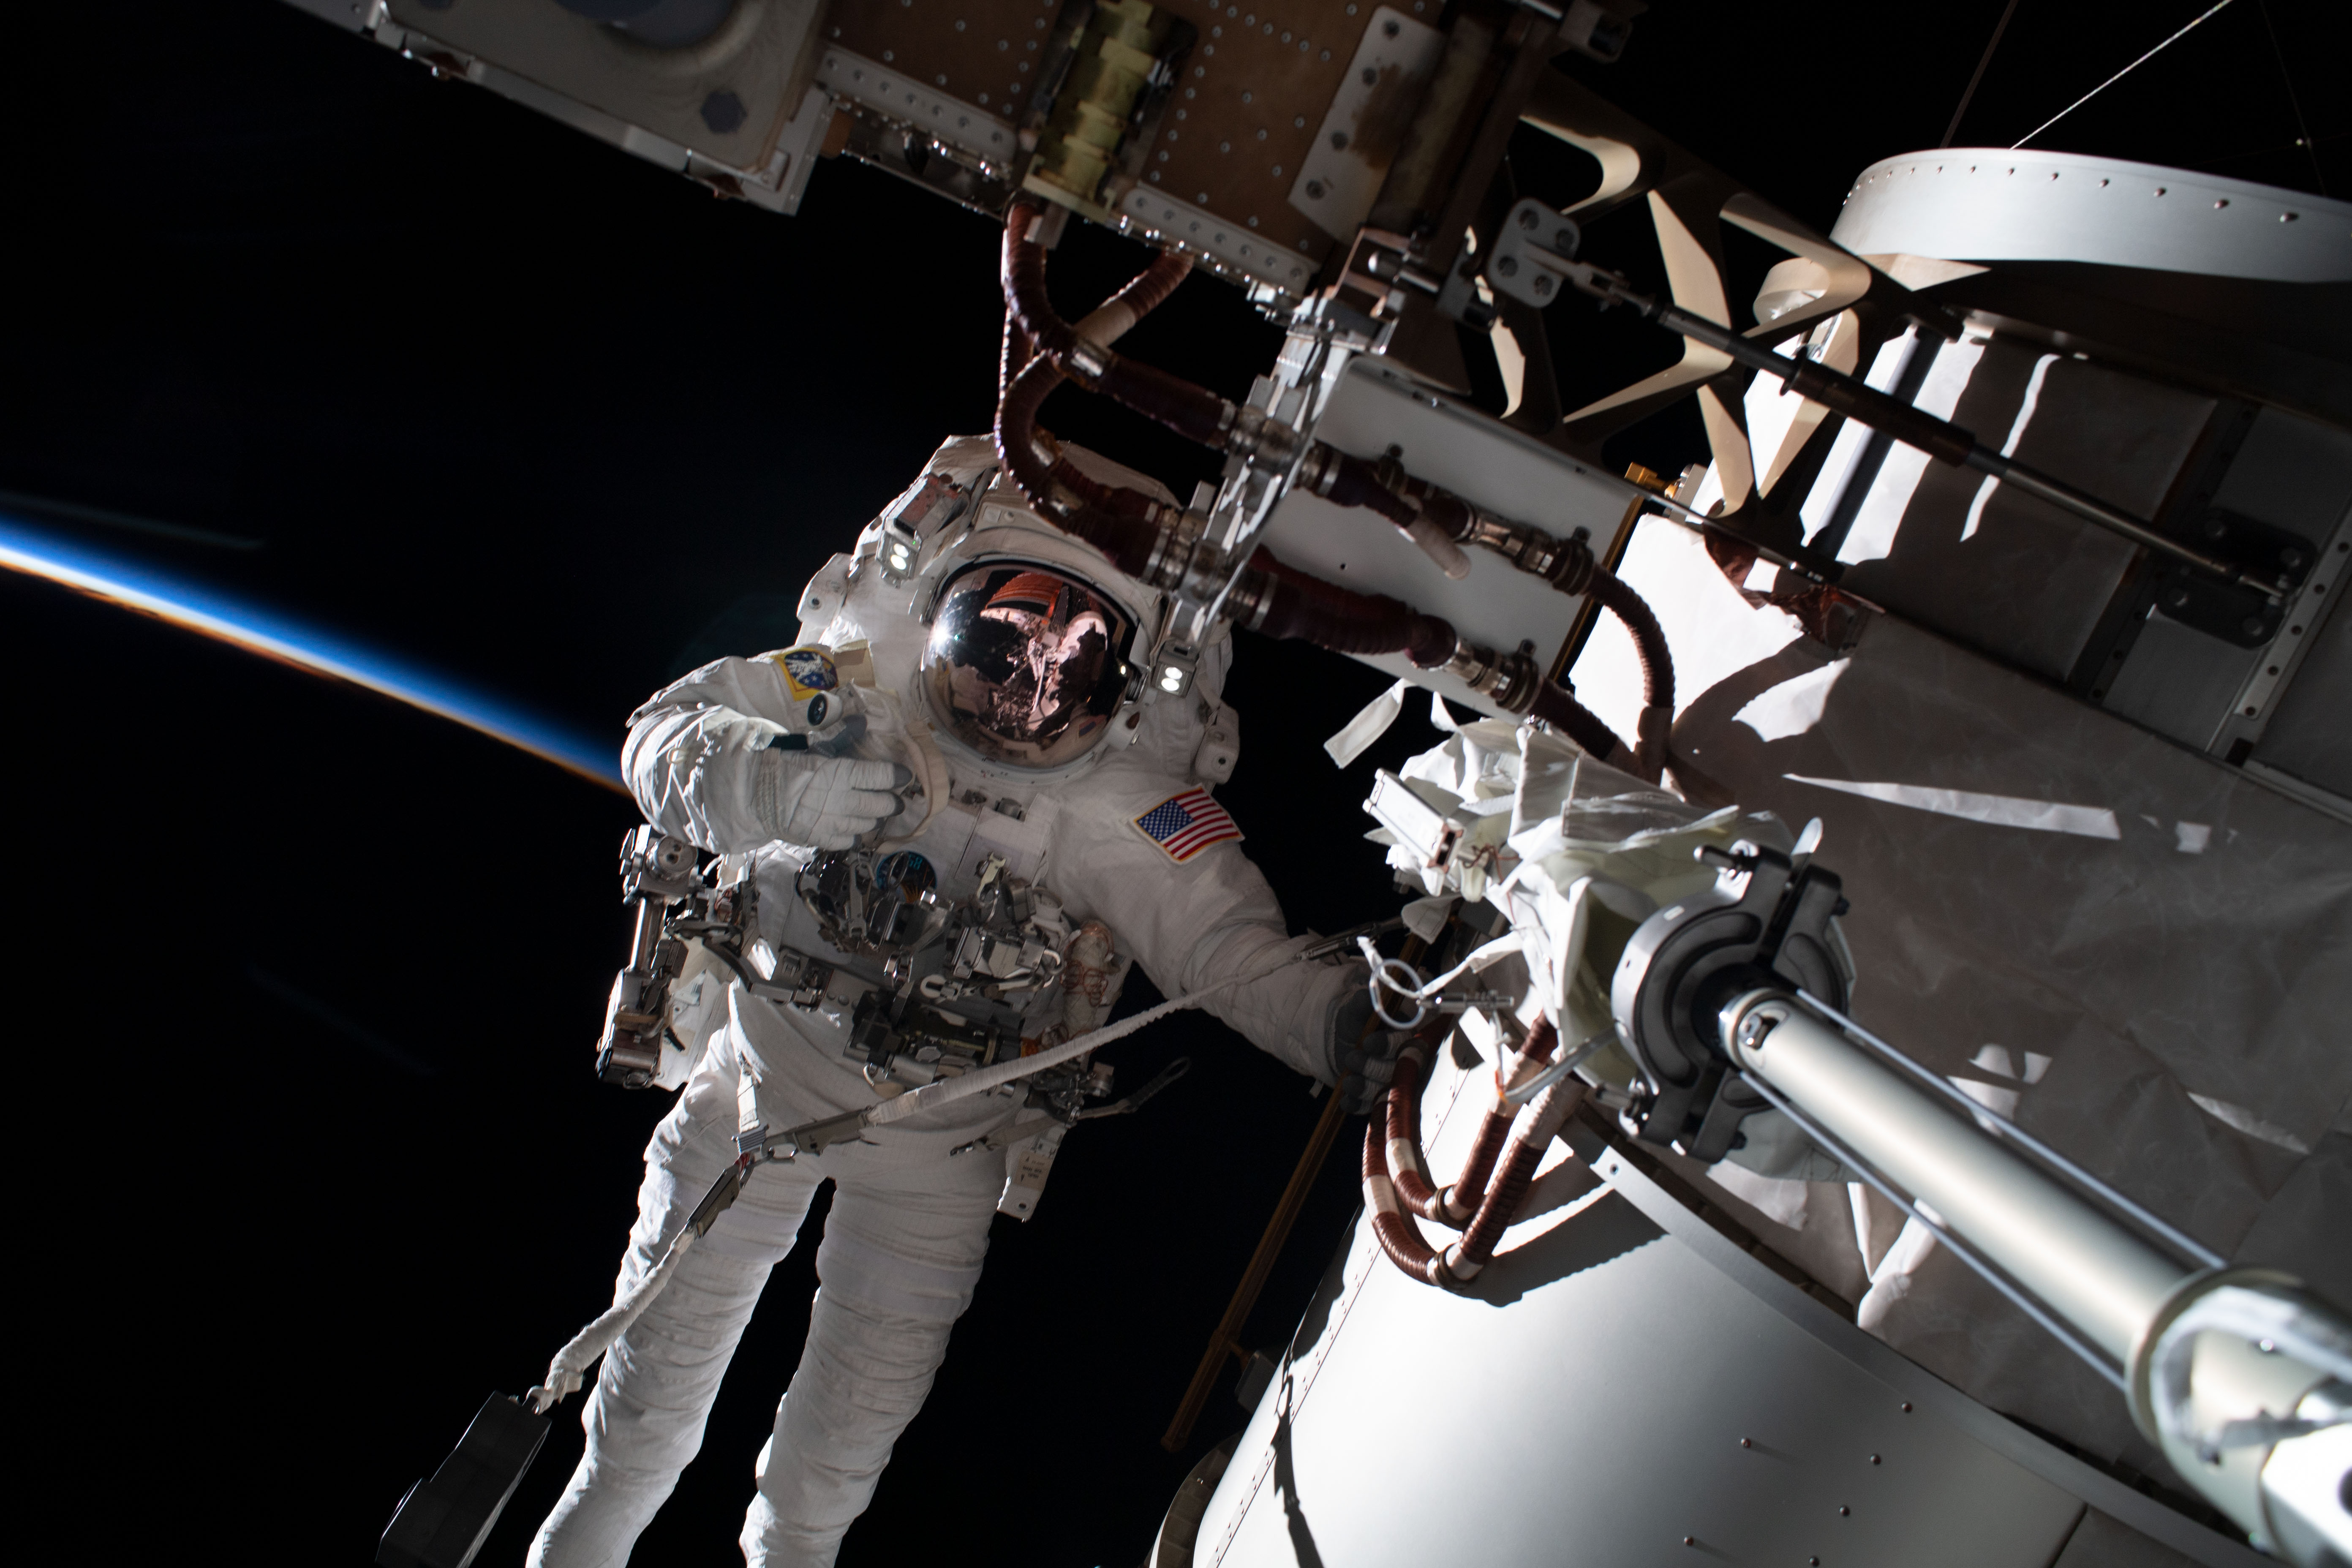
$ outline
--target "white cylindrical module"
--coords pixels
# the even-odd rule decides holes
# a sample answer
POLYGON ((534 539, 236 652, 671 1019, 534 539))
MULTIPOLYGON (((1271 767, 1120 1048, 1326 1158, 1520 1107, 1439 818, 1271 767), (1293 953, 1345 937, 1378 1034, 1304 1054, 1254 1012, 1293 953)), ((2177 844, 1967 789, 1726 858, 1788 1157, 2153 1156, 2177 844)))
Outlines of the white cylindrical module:
POLYGON ((1956 1108, 1791 1000, 1759 993, 1726 1010, 1726 1037, 1735 1059, 1789 1099, 1805 1116, 1869 1164, 2124 1368, 2130 1366, 2148 1328, 2194 1272, 2157 1249, 2056 1178, 1971 1123, 1956 1108))

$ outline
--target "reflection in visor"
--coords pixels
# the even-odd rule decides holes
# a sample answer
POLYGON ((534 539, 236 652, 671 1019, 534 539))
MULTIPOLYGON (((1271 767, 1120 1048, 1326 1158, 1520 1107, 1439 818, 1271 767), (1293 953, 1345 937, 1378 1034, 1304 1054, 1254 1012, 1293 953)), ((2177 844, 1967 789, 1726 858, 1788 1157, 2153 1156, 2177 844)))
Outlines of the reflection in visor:
POLYGON ((925 685, 936 714, 955 735, 995 761, 1044 768, 1076 759, 1100 739, 1124 692, 1128 675, 1122 654, 1132 635, 1132 618, 1089 585, 1055 571, 1015 563, 990 563, 966 569, 942 593, 924 664, 925 685))

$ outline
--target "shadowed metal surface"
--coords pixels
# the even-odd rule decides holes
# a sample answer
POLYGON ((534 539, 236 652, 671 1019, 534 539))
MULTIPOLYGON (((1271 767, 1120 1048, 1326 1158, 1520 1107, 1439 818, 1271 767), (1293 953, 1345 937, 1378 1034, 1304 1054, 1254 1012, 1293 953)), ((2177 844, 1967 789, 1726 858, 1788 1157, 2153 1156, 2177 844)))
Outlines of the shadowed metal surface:
MULTIPOLYGON (((1479 1562, 1627 1565, 1705 1563, 2042 1566, 2059 1558, 2092 1508, 2128 1519, 2126 1563, 2169 1561, 2168 1549, 2213 1565, 2261 1561, 2054 1450, 1910 1364, 1764 1269, 1582 1131, 1571 1129, 1593 1168, 1555 1151, 1504 1251, 1467 1292, 1436 1291, 1401 1275, 1360 1228, 1343 1248, 1205 1512, 1192 1560, 1202 1568, 1479 1562)), ((1441 1058, 1428 1108, 1447 1112, 1431 1149, 1433 1170, 1452 1170, 1476 1114, 1448 1104, 1465 1079, 1441 1058)))

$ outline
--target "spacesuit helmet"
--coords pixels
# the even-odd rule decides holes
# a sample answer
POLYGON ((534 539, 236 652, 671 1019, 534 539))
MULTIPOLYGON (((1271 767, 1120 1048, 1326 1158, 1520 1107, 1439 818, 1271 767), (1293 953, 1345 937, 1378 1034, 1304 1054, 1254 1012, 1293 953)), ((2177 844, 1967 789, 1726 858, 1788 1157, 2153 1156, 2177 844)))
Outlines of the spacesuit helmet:
POLYGON ((1137 633, 1137 618, 1108 594, 1064 565, 1000 557, 972 563, 948 578, 940 590, 918 676, 934 723, 985 759, 1019 769, 1051 769, 1076 762, 1104 742, 1134 676, 1129 655, 1137 633))

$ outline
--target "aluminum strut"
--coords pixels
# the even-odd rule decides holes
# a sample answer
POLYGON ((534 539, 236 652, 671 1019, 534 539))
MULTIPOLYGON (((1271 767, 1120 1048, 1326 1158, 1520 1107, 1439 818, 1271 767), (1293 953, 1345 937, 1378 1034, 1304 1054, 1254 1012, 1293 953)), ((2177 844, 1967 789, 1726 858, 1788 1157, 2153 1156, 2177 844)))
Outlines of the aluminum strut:
POLYGON ((2296 585, 2294 582, 2256 573, 2170 538, 2135 516, 1980 443, 1970 431, 1922 411, 1853 377, 1801 358, 1786 358, 1757 341, 1702 317, 1634 291, 1622 278, 1598 267, 1547 255, 1544 267, 1605 304, 1623 304, 1643 317, 1780 381, 1785 388, 1926 453, 1940 461, 1987 474, 2161 555, 2221 581, 2257 591, 2275 601, 2296 585))

